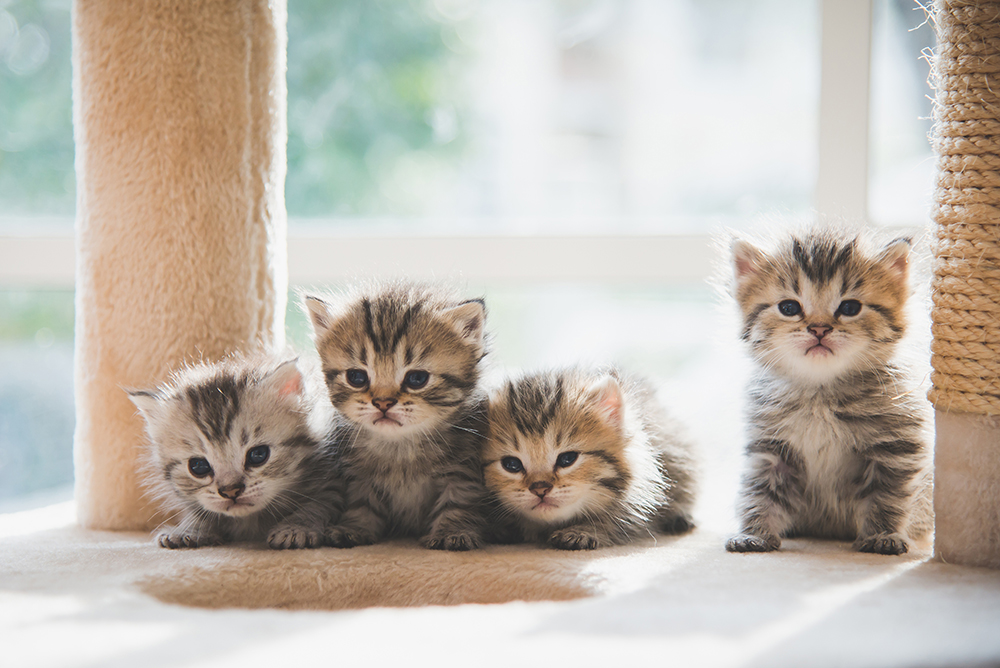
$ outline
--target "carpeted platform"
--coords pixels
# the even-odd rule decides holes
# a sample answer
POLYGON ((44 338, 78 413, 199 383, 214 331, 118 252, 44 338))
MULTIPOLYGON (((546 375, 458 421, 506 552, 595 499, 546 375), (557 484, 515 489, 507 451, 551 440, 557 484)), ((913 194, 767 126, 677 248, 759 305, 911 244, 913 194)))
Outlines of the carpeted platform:
POLYGON ((302 662, 342 665, 506 665, 529 664, 586 665, 796 666, 1000 666, 1000 572, 935 563, 927 550, 899 558, 852 553, 844 542, 788 540, 783 551, 768 555, 731 555, 723 550, 723 534, 706 528, 684 537, 586 553, 563 553, 530 546, 497 547, 466 554, 430 552, 405 541, 344 551, 328 549, 281 554, 245 545, 176 552, 157 548, 145 534, 84 531, 72 525, 71 504, 0 517, 0 638, 4 666, 207 666, 292 665, 302 662))

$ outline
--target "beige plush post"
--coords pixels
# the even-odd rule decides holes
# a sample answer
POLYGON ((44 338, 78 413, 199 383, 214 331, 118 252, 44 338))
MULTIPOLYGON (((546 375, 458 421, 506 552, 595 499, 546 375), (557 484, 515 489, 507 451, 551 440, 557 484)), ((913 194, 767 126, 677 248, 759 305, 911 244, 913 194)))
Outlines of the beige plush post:
POLYGON ((929 396, 936 407, 936 553, 943 561, 1000 568, 1000 3, 977 0, 938 0, 935 11, 939 42, 935 64, 937 95, 935 146, 940 157, 935 216, 938 240, 933 286, 933 388, 929 396))
POLYGON ((147 387, 164 379, 172 368, 190 359, 215 359, 248 344, 282 345, 287 286, 284 199, 286 112, 285 63, 286 13, 284 0, 146 0, 139 2, 76 0, 73 7, 74 109, 78 195, 75 372, 77 421, 75 439, 76 493, 80 523, 87 528, 138 529, 149 527, 156 511, 143 496, 135 469, 142 440, 142 423, 121 387, 147 387))

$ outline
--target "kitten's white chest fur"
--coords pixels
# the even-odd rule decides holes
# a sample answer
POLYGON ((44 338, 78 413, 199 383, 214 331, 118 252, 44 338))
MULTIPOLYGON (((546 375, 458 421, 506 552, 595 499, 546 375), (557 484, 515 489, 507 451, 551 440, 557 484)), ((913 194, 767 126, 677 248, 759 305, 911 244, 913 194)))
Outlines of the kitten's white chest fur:
POLYGON ((425 520, 429 513, 430 507, 437 495, 438 491, 434 479, 429 476, 405 476, 398 475, 389 477, 387 489, 393 515, 400 524, 407 526, 420 526, 425 520))
POLYGON ((797 523, 802 530, 820 526, 824 527, 823 532, 829 535, 848 535, 857 531, 859 503, 850 492, 853 488, 850 481, 858 474, 859 461, 855 448, 855 436, 835 413, 834 407, 827 398, 818 393, 804 395, 800 392, 795 406, 782 420, 780 438, 786 441, 799 456, 805 470, 804 491, 806 505, 797 523))
POLYGON ((840 419, 836 416, 832 407, 822 397, 812 396, 802 401, 801 405, 792 410, 782 422, 782 436, 801 456, 805 464, 808 484, 821 486, 832 484, 842 475, 847 465, 853 458, 853 436, 840 419))

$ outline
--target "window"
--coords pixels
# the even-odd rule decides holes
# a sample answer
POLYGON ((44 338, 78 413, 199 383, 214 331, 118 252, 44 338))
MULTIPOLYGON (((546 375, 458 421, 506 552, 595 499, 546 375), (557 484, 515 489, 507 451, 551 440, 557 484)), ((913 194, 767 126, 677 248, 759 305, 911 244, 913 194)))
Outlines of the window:
MULTIPOLYGON (((424 0, 402 3, 289 0, 289 169, 286 187, 293 285, 334 285, 358 273, 402 272, 420 276, 462 276, 472 292, 489 294, 495 359, 511 366, 614 359, 641 368, 663 380, 665 394, 681 412, 739 364, 728 336, 714 331, 713 296, 703 283, 714 254, 705 234, 722 225, 751 228, 762 216, 811 216, 820 164, 820 104, 850 104, 851 94, 822 102, 821 44, 841 27, 822 20, 825 11, 866 13, 866 3, 711 0, 424 0)), ((8 0, 0 6, 0 373, 0 506, 71 483, 72 399, 73 164, 69 0, 8 0)), ((905 0, 872 1, 870 131, 867 135, 867 199, 872 219, 881 224, 924 224, 933 165, 926 139, 929 111, 926 63, 919 58, 934 36, 917 4, 905 0)), ((290 339, 305 347, 305 322, 294 303, 287 314, 290 339)), ((724 441, 723 425, 694 425, 704 440, 724 441)))

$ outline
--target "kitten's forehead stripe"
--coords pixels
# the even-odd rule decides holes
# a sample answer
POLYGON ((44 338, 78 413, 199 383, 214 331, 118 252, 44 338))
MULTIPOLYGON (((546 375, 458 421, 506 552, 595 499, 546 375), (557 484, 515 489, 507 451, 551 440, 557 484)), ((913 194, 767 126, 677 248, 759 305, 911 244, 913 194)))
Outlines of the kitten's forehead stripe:
POLYGON ((512 383, 508 385, 508 398, 511 413, 518 430, 523 434, 541 436, 552 421, 563 400, 564 386, 562 377, 556 378, 554 385, 549 379, 542 376, 524 379, 516 386, 512 383))
POLYGON ((364 320, 365 330, 370 341, 371 341, 376 354, 381 354, 381 349, 378 338, 374 330, 374 327, 371 301, 367 298, 362 299, 362 307, 364 315, 364 320))
POLYGON ((795 237, 792 242, 792 256, 794 261, 811 281, 824 283, 832 280, 838 272, 853 259, 857 242, 854 238, 846 242, 844 246, 838 247, 837 242, 831 239, 821 238, 815 238, 804 243, 795 237))
POLYGON ((392 337, 391 344, 386 348, 389 350, 394 350, 396 349, 409 328, 411 320, 420 310, 422 305, 419 301, 406 309, 392 337))
POLYGON ((219 442, 229 438, 233 421, 240 409, 240 396, 246 385, 245 379, 232 377, 228 375, 220 375, 205 383, 187 389, 187 397, 191 406, 192 416, 198 428, 212 441, 219 442))

